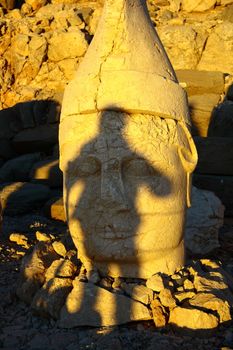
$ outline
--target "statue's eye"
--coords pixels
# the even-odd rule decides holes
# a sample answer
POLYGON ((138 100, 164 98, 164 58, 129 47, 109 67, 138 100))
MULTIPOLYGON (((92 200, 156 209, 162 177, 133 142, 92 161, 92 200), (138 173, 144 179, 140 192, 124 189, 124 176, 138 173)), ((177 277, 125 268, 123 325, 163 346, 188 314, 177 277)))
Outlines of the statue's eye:
POLYGON ((143 177, 144 176, 153 176, 158 175, 156 171, 146 160, 142 159, 138 158, 140 159, 134 159, 128 160, 123 163, 123 169, 122 167, 123 173, 124 175, 133 176, 143 177))
POLYGON ((69 167, 68 171, 70 175, 79 177, 83 177, 97 174, 100 170, 100 163, 97 159, 90 157, 86 157, 88 158, 81 158, 76 161, 74 160, 73 162, 69 162, 69 167))

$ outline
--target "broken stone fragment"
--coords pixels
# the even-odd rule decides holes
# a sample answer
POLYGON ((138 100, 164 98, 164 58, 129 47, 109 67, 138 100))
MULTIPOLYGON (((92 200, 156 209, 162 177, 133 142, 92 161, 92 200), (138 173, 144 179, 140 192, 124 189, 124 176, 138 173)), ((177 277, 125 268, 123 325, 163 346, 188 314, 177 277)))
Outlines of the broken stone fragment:
POLYGON ((39 232, 41 231, 36 231, 35 236, 36 234, 36 239, 39 241, 47 242, 51 241, 51 239, 50 235, 49 235, 45 233, 39 232))
POLYGON ((50 242, 38 242, 34 247, 32 253, 24 257, 20 269, 20 277, 16 293, 20 299, 30 304, 34 295, 37 291, 43 284, 45 280, 45 272, 47 268, 51 265, 53 261, 59 259, 59 257, 54 250, 50 242))
POLYGON ((11 233, 9 237, 9 240, 12 242, 14 242, 19 245, 26 248, 29 248, 28 239, 24 234, 18 233, 11 233))
POLYGON ((159 274, 155 274, 148 279, 146 283, 146 286, 156 292, 160 292, 161 290, 165 288, 164 282, 162 276, 159 274))
POLYGON ((206 312, 194 308, 190 309, 181 307, 176 307, 170 311, 169 323, 183 332, 188 335, 193 334, 192 331, 199 331, 198 335, 202 335, 212 334, 208 331, 215 331, 218 325, 218 318, 215 316, 206 312))
POLYGON ((64 306, 61 311, 59 326, 66 328, 71 328, 79 326, 93 326, 97 327, 104 326, 110 326, 127 323, 132 321, 147 320, 153 319, 151 313, 146 306, 123 295, 112 293, 102 288, 90 283, 86 283, 80 282, 77 277, 73 282, 73 288, 67 298, 64 306))
POLYGON ((73 264, 70 260, 61 259, 53 261, 49 268, 47 270, 45 274, 46 281, 56 277, 65 278, 74 278, 75 273, 77 269, 77 266, 73 264))
POLYGON ((152 310, 152 311, 154 323, 156 327, 161 328, 159 327, 164 327, 166 324, 166 317, 164 309, 162 305, 158 299, 154 299, 154 301, 153 299, 150 305, 152 310))
POLYGON ((162 290, 161 290, 159 294, 159 298, 163 306, 168 307, 170 308, 168 309, 174 309, 172 308, 176 307, 176 302, 170 290, 166 288, 162 290))
POLYGON ((50 316, 55 319, 59 319, 60 310, 64 304, 67 296, 72 288, 72 280, 68 278, 56 278, 58 277, 48 280, 36 294, 33 299, 31 306, 33 310, 34 310, 38 313, 43 316, 50 316))
POLYGON ((149 288, 143 285, 139 285, 132 283, 122 283, 121 286, 122 289, 133 299, 142 303, 146 305, 148 305, 153 298, 153 291, 149 288))
POLYGON ((228 286, 227 280, 223 274, 219 272, 206 272, 208 273, 204 273, 200 276, 198 275, 194 277, 194 285, 197 292, 206 292, 211 293, 215 295, 221 299, 228 302, 231 307, 233 306, 233 295, 228 286))
POLYGON ((219 317, 220 321, 220 323, 228 321, 232 320, 231 319, 230 307, 228 302, 217 297, 213 294, 209 293, 198 293, 195 297, 190 300, 189 299, 189 304, 194 307, 201 308, 202 310, 204 309, 216 311, 219 317))
POLYGON ((63 257, 65 257, 66 253, 67 252, 65 247, 63 243, 58 241, 54 241, 52 244, 53 248, 57 254, 63 257))
POLYGON ((181 303, 186 300, 189 299, 193 298, 196 294, 194 292, 186 291, 188 292, 184 291, 186 292, 176 292, 174 295, 175 299, 176 299, 181 303))

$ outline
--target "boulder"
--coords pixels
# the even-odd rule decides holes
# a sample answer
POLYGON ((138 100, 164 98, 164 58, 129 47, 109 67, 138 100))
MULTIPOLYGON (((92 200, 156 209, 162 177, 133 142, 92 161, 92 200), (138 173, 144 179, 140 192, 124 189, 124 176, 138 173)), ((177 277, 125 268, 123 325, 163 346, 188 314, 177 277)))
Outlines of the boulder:
POLYGON ((68 278, 73 279, 76 271, 77 270, 77 266, 73 264, 70 260, 62 259, 58 259, 60 260, 54 260, 47 270, 45 274, 46 281, 49 281, 50 279, 57 278, 68 278))
POLYGON ((12 158, 18 155, 16 153, 12 146, 11 141, 9 139, 1 138, 0 141, 0 157, 4 159, 5 160, 12 158))
POLYGON ((161 303, 164 307, 168 307, 170 309, 174 309, 172 308, 176 307, 176 302, 170 290, 166 288, 162 290, 161 290, 159 294, 159 298, 161 302, 161 303))
POLYGON ((217 317, 209 313, 196 309, 192 308, 176 307, 170 311, 169 322, 175 328, 177 328, 187 335, 194 335, 195 330, 197 335, 205 335, 213 333, 217 327, 219 322, 217 317))
POLYGON ((47 125, 40 125, 35 128, 31 129, 27 129, 20 132, 13 138, 12 143, 15 150, 19 153, 28 153, 28 150, 32 151, 30 152, 46 151, 58 142, 58 125, 54 124, 47 125))
POLYGON ((164 26, 158 27, 158 33, 163 44, 174 68, 176 69, 195 69, 202 52, 206 37, 201 34, 197 34, 193 27, 189 25, 182 26, 178 25, 166 25, 164 26))
POLYGON ((233 138, 233 101, 225 101, 221 104, 217 106, 214 111, 212 119, 210 123, 208 132, 208 136, 226 137, 230 137, 233 138))
POLYGON ((195 172, 199 174, 227 175, 233 175, 233 138, 227 137, 203 137, 205 138, 198 137, 194 138, 195 143, 198 153, 198 163, 195 172))
POLYGON ((50 217, 55 220, 59 220, 65 222, 66 222, 66 217, 64 207, 63 198, 53 198, 46 203, 45 208, 45 212, 48 217, 50 217))
POLYGON ((224 11, 222 13, 222 18, 225 22, 226 21, 233 23, 233 4, 231 5, 226 7, 224 11))
POLYGON ((228 302, 223 300, 222 299, 217 297, 213 294, 209 293, 198 293, 195 297, 190 300, 189 299, 189 304, 194 307, 200 308, 204 308, 208 310, 211 310, 216 311, 219 317, 220 321, 220 323, 230 321, 231 319, 230 306, 228 302))
POLYGON ((212 115, 213 111, 215 107, 218 103, 220 99, 220 95, 214 94, 203 94, 201 95, 193 95, 189 97, 189 103, 191 114, 191 118, 193 125, 193 133, 196 135, 205 137, 208 133, 208 130, 212 115))
POLYGON ((192 206, 188 209, 187 214, 187 219, 185 231, 185 244, 189 251, 194 254, 206 254, 219 247, 219 242, 218 238, 219 228, 223 225, 224 215, 224 208, 220 200, 211 192, 198 189, 193 186, 192 193, 192 206))
POLYGON ((152 316, 146 306, 141 303, 131 299, 123 295, 116 293, 112 293, 107 290, 90 283, 82 283, 77 277, 73 282, 73 288, 66 300, 66 305, 61 309, 59 327, 72 328, 79 326, 94 326, 96 327, 117 325, 127 323, 132 321, 147 320, 152 319, 152 316))
POLYGON ((199 70, 218 71, 226 73, 233 73, 232 47, 233 27, 233 23, 231 23, 226 21, 216 26, 212 33, 209 36, 203 53, 200 61, 197 67, 199 70))
POLYGON ((3 210, 6 215, 17 215, 29 212, 34 209, 42 205, 48 199, 50 192, 49 188, 44 185, 39 185, 28 183, 18 182, 14 182, 16 183, 6 184, 0 186, 1 190, 1 202, 3 210))
POLYGON ((153 291, 145 286, 144 285, 140 285, 133 283, 123 283, 122 285, 121 283, 121 288, 125 291, 127 295, 131 297, 131 298, 144 304, 147 305, 149 304, 152 299, 153 301, 153 291))
POLYGON ((220 4, 223 6, 226 6, 233 3, 233 0, 220 0, 220 4))
POLYGON ((35 245, 31 254, 25 256, 22 261, 20 269, 20 278, 18 284, 16 293, 20 299, 29 304, 31 303, 34 296, 43 284, 45 280, 45 273, 47 268, 51 265, 53 261, 59 259, 59 256, 55 252, 51 244, 47 242, 40 242, 35 245))
POLYGON ((165 288, 164 282, 162 276, 160 274, 156 274, 152 276, 147 280, 146 285, 147 287, 156 292, 160 292, 161 290, 165 288))
POLYGON ((184 87, 190 97, 192 95, 211 94, 217 94, 219 95, 223 93, 224 89, 224 76, 221 72, 189 70, 176 70, 177 77, 179 81, 184 87))
POLYGON ((7 161, 0 169, 0 182, 14 182, 21 181, 21 182, 30 180, 29 179, 29 173, 35 162, 36 163, 39 159, 40 161, 40 153, 34 153, 30 154, 26 154, 16 158, 7 161))
POLYGON ((33 299, 31 306, 34 311, 39 314, 43 316, 50 316, 55 319, 59 318, 60 311, 64 304, 67 296, 72 289, 72 280, 68 278, 54 278, 44 283, 41 289, 38 290, 33 299))
POLYGON ((203 12, 211 9, 214 8, 215 4, 216 4, 217 0, 182 0, 182 8, 184 11, 191 12, 195 12, 193 11, 199 12, 203 12))
POLYGON ((158 299, 156 299, 152 300, 150 307, 151 306, 154 323, 156 328, 164 327, 166 324, 166 314, 164 308, 158 299))
POLYGON ((70 58, 80 57, 84 55, 87 49, 88 45, 87 41, 86 41, 84 33, 78 28, 74 27, 70 27, 68 32, 55 32, 49 42, 48 55, 49 60, 57 62, 65 59, 70 58))
POLYGON ((52 245, 54 249, 57 254, 63 257, 65 257, 65 256, 67 252, 65 247, 63 243, 59 241, 54 241, 52 244, 52 245))
POLYGON ((30 174, 30 178, 32 182, 36 183, 40 183, 48 185, 50 187, 62 187, 63 183, 63 176, 61 171, 59 168, 59 160, 57 159, 47 159, 42 161, 35 163, 31 170, 30 174))

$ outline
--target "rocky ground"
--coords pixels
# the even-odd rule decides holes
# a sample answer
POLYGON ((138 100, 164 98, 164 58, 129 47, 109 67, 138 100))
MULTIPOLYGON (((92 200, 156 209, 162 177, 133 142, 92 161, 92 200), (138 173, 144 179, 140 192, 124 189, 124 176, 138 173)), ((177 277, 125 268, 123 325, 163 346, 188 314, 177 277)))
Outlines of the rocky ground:
MULTIPOLYGON (((5 350, 16 349, 65 349, 69 350, 78 349, 193 349, 233 349, 233 321, 221 322, 218 327, 206 334, 199 330, 191 334, 185 330, 177 330, 169 324, 162 327, 156 327, 154 321, 142 321, 114 327, 76 327, 72 329, 59 328, 58 322, 51 318, 44 318, 35 314, 29 306, 19 300, 16 293, 19 283, 21 258, 32 249, 41 237, 42 233, 46 236, 51 236, 54 242, 64 242, 67 247, 68 230, 65 224, 58 221, 48 219, 38 212, 34 214, 17 217, 4 217, 1 236, 0 255, 1 280, 0 289, 0 348, 5 350)), ((220 233, 220 248, 216 250, 203 261, 209 266, 221 266, 228 276, 233 274, 233 221, 228 218, 220 233)), ((189 259, 188 264, 199 264, 199 257, 194 257, 195 261, 189 259)), ((233 288, 233 280, 228 279, 228 286, 233 288)), ((222 317, 226 317, 226 313, 222 313, 222 317)))

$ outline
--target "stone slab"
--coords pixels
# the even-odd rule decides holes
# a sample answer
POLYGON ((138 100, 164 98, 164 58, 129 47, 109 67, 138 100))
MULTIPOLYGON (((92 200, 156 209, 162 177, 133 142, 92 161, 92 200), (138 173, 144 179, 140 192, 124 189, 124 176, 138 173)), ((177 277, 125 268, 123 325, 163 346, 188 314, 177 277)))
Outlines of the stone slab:
POLYGON ((218 103, 220 98, 220 95, 216 94, 204 94, 202 95, 193 95, 189 97, 189 104, 191 116, 191 120, 194 128, 194 130, 193 134, 205 137, 207 136, 210 122, 214 108, 218 103))
POLYGON ((190 70, 176 70, 177 77, 182 86, 186 85, 185 89, 189 95, 198 95, 206 93, 210 94, 219 94, 223 93, 224 89, 224 76, 222 72, 204 71, 190 70))
POLYGON ((73 328, 79 326, 93 326, 97 327, 102 326, 110 326, 127 323, 131 321, 148 320, 152 319, 152 315, 146 306, 123 295, 116 293, 112 293, 107 290, 90 283, 83 283, 76 278, 73 283, 73 288, 71 292, 67 297, 65 306, 61 310, 59 326, 63 328, 73 328))

